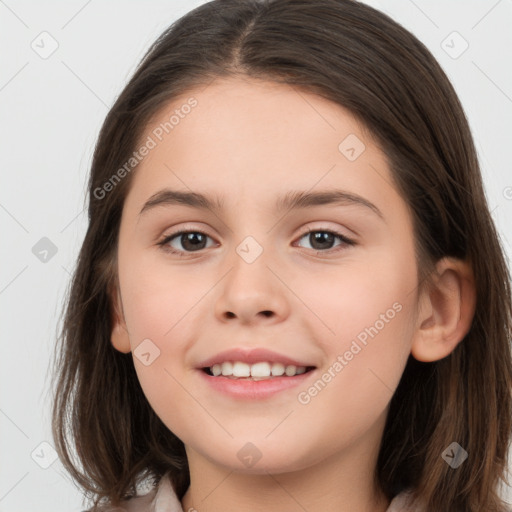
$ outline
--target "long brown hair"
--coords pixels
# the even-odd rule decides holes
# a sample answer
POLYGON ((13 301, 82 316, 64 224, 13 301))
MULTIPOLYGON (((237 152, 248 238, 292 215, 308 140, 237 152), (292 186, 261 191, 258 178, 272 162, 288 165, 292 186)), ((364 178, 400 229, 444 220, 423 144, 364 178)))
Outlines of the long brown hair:
POLYGON ((153 412, 139 384, 131 355, 119 352, 111 346, 111 297, 116 285, 117 242, 123 205, 135 167, 105 193, 104 185, 133 154, 148 122, 168 101, 218 77, 243 76, 293 85, 296 89, 315 93, 348 109, 374 137, 390 163, 394 183, 412 211, 420 280, 425 285, 436 261, 447 255, 471 262, 478 300, 471 329, 450 355, 432 363, 419 362, 410 356, 397 390, 391 400, 374 478, 390 499, 406 488, 413 489, 428 511, 506 511, 498 489, 505 480, 512 411, 511 298, 510 279, 501 244, 489 212, 474 144, 464 111, 449 80, 429 51, 416 37, 386 15, 366 5, 350 0, 215 0, 198 7, 170 26, 153 44, 106 117, 94 153, 89 184, 88 227, 72 279, 54 361, 55 383, 52 424, 57 451, 67 470, 97 505, 101 500, 116 504, 133 493, 138 474, 147 473, 157 481, 168 470, 180 500, 190 483, 184 445, 153 412), (468 452, 470 458, 455 471, 440 456, 454 440, 468 452))

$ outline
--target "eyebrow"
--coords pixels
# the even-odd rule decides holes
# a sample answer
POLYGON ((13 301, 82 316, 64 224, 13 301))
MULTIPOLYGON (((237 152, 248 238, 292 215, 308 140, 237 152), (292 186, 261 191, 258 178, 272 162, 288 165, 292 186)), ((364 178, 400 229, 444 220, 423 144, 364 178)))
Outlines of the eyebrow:
MULTIPOLYGON (((313 192, 301 191, 290 191, 276 199, 275 208, 277 213, 287 210, 307 208, 323 205, 338 205, 342 206, 351 205, 355 205, 365 207, 372 211, 384 221, 384 216, 377 206, 376 206, 368 200, 356 194, 342 190, 336 189, 329 189, 329 190, 313 192)), ((146 201, 138 216, 158 206, 183 205, 205 210, 210 210, 214 212, 221 212, 224 208, 224 201, 222 197, 215 196, 211 197, 195 192, 182 191, 172 190, 167 188, 159 191, 154 194, 146 201)))

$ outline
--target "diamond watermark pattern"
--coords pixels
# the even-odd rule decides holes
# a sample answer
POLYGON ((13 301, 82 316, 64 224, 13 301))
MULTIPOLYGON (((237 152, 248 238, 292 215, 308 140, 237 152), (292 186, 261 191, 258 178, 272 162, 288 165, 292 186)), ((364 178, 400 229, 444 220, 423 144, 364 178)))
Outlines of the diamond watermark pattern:
POLYGON ((452 31, 441 43, 441 48, 453 59, 457 59, 469 48, 469 43, 465 40, 461 34, 456 31, 452 31))
POLYGON ((47 442, 43 440, 31 453, 31 457, 42 469, 46 469, 50 467, 55 461, 58 457, 56 450, 47 442))
POLYGON ((338 149, 349 161, 353 162, 365 151, 366 147, 364 143, 354 134, 350 134, 339 144, 338 149))
POLYGON ((261 459, 262 455, 261 451, 251 442, 247 442, 237 453, 237 456, 242 463, 247 467, 252 467, 261 459))
POLYGON ((32 253, 43 263, 47 263, 56 254, 58 250, 56 245, 52 241, 46 237, 42 237, 32 248, 32 253))
POLYGON ((144 339, 136 348, 133 353, 135 357, 139 359, 143 365, 148 366, 152 364, 160 355, 160 350, 158 346, 153 342, 149 339, 144 339))
POLYGON ((468 453, 456 442, 452 442, 443 452, 441 456, 451 467, 455 469, 459 467, 468 457, 468 453))
POLYGON ((58 49, 59 45, 56 39, 50 34, 46 31, 42 31, 31 43, 31 47, 35 53, 39 55, 39 57, 45 60, 47 59, 58 49))
POLYGON ((252 236, 248 236, 237 246, 236 251, 246 262, 250 264, 254 262, 261 254, 263 252, 263 248, 252 236))

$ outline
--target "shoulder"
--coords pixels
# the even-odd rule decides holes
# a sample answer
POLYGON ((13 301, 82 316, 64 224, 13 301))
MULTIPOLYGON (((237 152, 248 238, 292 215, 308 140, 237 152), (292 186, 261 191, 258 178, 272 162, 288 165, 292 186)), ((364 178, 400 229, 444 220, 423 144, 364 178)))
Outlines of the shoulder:
POLYGON ((144 495, 135 497, 125 500, 124 499, 118 507, 108 504, 99 505, 98 507, 82 511, 83 512, 148 512, 152 511, 152 506, 157 490, 155 489, 144 495))
POLYGON ((393 498, 386 512, 423 512, 422 507, 415 501, 413 493, 410 489, 403 491, 393 498))
POLYGON ((91 509, 83 512, 183 512, 181 504, 172 485, 169 475, 165 473, 156 486, 141 482, 137 489, 137 495, 129 499, 123 501, 116 507, 106 504, 95 509, 91 509))

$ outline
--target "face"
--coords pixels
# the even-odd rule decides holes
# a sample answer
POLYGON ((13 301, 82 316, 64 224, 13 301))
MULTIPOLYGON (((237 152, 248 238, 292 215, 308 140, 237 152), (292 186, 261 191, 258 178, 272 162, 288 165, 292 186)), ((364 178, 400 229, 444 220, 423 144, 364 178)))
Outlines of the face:
MULTIPOLYGON (((271 471, 275 473, 302 469, 358 447, 379 444, 389 403, 410 354, 417 300, 417 272, 411 214, 394 186, 385 156, 346 109, 318 96, 283 85, 239 79, 217 80, 205 89, 194 90, 172 102, 153 119, 141 140, 150 149, 136 170, 123 208, 118 251, 119 294, 123 315, 114 328, 112 341, 117 350, 133 353, 135 369, 149 403, 167 427, 185 443, 188 451, 212 463, 249 472, 271 471), (281 377, 275 391, 256 396, 236 395, 232 378, 207 376, 200 363, 227 349, 268 349, 276 354, 260 358, 264 363, 280 355, 315 368, 295 377, 281 377), (164 190, 201 194, 212 200, 208 208, 177 201, 158 193, 164 190), (342 191, 337 200, 314 200, 293 206, 277 200, 296 194, 332 193, 342 191), (220 389, 214 379, 224 379, 225 387, 220 389), (254 466, 250 460, 261 457, 254 466)), ((268 389, 269 380, 249 383, 255 390, 261 382, 268 389)))

